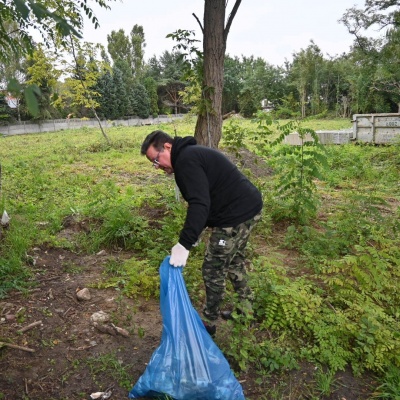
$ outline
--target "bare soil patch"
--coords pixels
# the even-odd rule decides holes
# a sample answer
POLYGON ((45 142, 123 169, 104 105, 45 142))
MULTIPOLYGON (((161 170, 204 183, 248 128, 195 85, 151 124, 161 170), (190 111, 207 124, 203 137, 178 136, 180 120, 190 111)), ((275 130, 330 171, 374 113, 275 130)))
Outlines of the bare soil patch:
MULTIPOLYGON (((104 279, 104 267, 110 259, 132 257, 129 253, 114 253, 102 251, 95 255, 80 254, 69 250, 57 248, 37 247, 31 253, 32 268, 36 271, 34 279, 36 285, 26 296, 18 292, 9 293, 8 297, 0 301, 0 341, 7 344, 0 348, 0 399, 11 400, 90 399, 90 394, 112 389, 111 400, 127 399, 128 392, 144 371, 151 356, 160 343, 162 324, 158 299, 129 299, 114 288, 98 289, 96 284, 104 279), (91 324, 91 315, 100 311, 107 313, 111 319, 106 325, 109 329, 101 330, 91 324), (77 293, 84 288, 88 288, 92 297, 88 300, 78 300, 77 293), (121 328, 129 334, 125 336, 116 332, 114 327, 121 328)), ((311 388, 315 387, 315 366, 305 363, 297 370, 261 377, 254 369, 237 375, 248 400, 267 399, 311 399, 311 388), (277 398, 271 394, 276 387, 277 398)), ((369 398, 374 383, 371 377, 355 378, 349 370, 337 374, 333 393, 317 398, 332 400, 364 400, 369 398)), ((86 223, 66 220, 60 236, 73 242, 78 234, 86 231, 86 223)), ((230 324, 220 320, 215 340, 217 344, 227 343, 230 332, 230 324)), ((294 261, 290 251, 281 255, 290 266, 294 261)))

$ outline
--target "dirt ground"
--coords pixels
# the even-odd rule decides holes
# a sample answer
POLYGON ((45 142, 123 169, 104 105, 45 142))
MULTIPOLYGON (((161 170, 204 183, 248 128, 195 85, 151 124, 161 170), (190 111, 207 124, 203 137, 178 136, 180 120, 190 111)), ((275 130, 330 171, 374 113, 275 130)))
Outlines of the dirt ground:
MULTIPOLYGON (((113 258, 130 257, 130 254, 103 252, 94 255, 78 254, 68 250, 57 248, 36 247, 29 253, 33 269, 37 272, 34 278, 37 285, 26 296, 18 292, 9 293, 8 297, 0 300, 0 351, 0 400, 79 400, 90 399, 92 394, 99 392, 107 392, 112 400, 127 399, 129 391, 144 371, 154 351, 160 344, 162 325, 158 299, 137 299, 127 298, 114 288, 96 289, 96 283, 104 279, 104 266, 113 258), (94 326, 92 316, 101 310, 110 316, 110 321, 94 326), (79 291, 85 288, 89 289, 90 299, 78 299, 79 291)), ((349 370, 337 374, 333 393, 328 396, 315 396, 311 388, 315 387, 315 367, 308 364, 302 364, 299 369, 262 378, 253 370, 237 375, 248 400, 302 399, 351 400, 367 400, 376 382, 368 378, 354 378, 349 370)), ((217 344, 229 337, 229 324, 221 320, 215 340, 217 344)), ((71 239, 82 227, 66 226, 60 234, 71 239)), ((259 163, 251 170, 264 167, 259 163)))
MULTIPOLYGON (((0 302, 0 340, 18 347, 3 346, 0 350, 0 399, 10 400, 25 399, 35 400, 60 399, 91 399, 90 394, 107 391, 111 387, 111 399, 126 399, 128 391, 142 374, 152 354, 160 343, 162 324, 158 299, 136 300, 124 297, 114 289, 94 289, 95 283, 103 279, 103 268, 108 259, 116 255, 101 252, 97 255, 81 255, 62 249, 34 248, 31 255, 35 262, 37 287, 27 295, 12 293, 0 302), (109 330, 95 328, 90 317, 99 310, 111 315, 111 321, 105 325, 109 330), (78 301, 77 293, 84 288, 89 288, 91 299, 78 301), (117 333, 111 324, 122 329, 122 334, 117 333), (125 381, 124 388, 118 384, 125 381)), ((238 377, 248 400, 266 399, 265 394, 273 387, 281 388, 287 386, 287 397, 278 397, 288 399, 312 399, 305 390, 313 381, 314 367, 304 364, 300 370, 293 371, 285 376, 273 376, 260 383, 254 370, 238 377)), ((338 374, 336 390, 331 396, 319 398, 345 400, 368 399, 369 382, 353 378, 350 372, 338 374)), ((217 344, 220 336, 227 334, 227 324, 216 335, 217 344)))

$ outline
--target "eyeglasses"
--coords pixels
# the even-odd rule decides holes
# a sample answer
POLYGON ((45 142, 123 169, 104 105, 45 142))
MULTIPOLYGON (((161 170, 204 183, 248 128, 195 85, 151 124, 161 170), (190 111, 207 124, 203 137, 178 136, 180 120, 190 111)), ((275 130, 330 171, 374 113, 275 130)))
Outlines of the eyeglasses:
POLYGON ((155 159, 153 160, 152 165, 154 168, 158 168, 160 164, 159 165, 159 160, 160 152, 162 151, 159 151, 155 159))

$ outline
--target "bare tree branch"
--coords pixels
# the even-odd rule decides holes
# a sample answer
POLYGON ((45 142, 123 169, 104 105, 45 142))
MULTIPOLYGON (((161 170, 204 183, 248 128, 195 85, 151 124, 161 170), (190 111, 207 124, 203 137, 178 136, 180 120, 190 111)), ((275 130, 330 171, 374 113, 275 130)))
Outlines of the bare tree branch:
POLYGON ((195 13, 192 13, 192 14, 197 21, 200 27, 203 34, 204 34, 204 29, 198 17, 197 17, 195 13))
POLYGON ((241 0, 236 0, 236 1, 232 10, 229 16, 226 26, 224 30, 224 41, 226 44, 228 34, 234 18, 241 3, 241 0))

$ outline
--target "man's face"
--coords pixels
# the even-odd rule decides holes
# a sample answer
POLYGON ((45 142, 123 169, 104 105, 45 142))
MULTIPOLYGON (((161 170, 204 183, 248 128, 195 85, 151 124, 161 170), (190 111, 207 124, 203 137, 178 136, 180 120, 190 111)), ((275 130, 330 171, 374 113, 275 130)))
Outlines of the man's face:
POLYGON ((171 151, 172 145, 169 143, 165 143, 162 150, 158 151, 154 146, 150 146, 146 153, 146 156, 150 162, 151 161, 156 169, 160 169, 164 171, 168 175, 174 172, 172 167, 171 160, 171 151))

